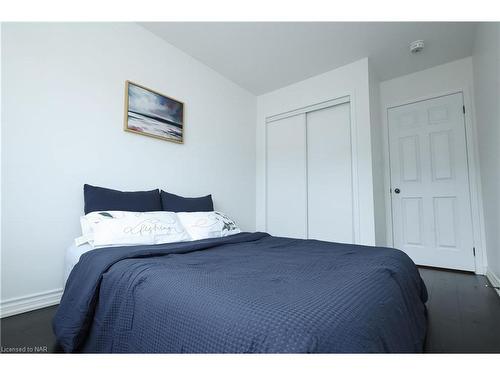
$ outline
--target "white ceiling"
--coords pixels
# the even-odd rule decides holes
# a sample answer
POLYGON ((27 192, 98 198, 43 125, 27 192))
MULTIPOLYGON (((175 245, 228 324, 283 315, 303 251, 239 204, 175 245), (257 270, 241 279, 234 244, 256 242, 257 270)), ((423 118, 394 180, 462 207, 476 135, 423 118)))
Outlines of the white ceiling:
POLYGON ((407 74, 468 56, 472 54, 476 23, 467 23, 385 22, 381 23, 303 22, 281 23, 245 22, 197 22, 185 23, 161 22, 157 23, 141 23, 141 25, 173 45, 187 53, 254 94, 262 94, 333 69, 365 57, 369 57, 381 81, 407 74), (425 39, 425 50, 416 56, 409 53, 409 44, 416 39, 425 39))

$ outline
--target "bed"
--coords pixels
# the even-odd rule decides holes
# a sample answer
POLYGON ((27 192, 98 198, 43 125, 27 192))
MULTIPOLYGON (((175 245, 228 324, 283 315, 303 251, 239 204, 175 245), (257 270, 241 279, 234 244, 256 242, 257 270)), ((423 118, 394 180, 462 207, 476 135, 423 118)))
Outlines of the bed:
POLYGON ((275 237, 260 232, 235 234, 227 237, 166 244, 105 248, 84 252, 69 276, 61 302, 53 321, 53 326, 58 342, 66 352, 133 353, 336 353, 421 352, 426 334, 426 289, 413 262, 403 252, 394 249, 275 237))

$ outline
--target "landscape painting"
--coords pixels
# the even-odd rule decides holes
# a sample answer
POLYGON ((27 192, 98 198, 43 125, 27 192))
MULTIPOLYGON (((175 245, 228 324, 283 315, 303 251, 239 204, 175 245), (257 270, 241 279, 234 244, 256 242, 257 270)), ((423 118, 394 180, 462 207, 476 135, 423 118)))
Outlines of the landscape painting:
POLYGON ((174 99, 132 82, 126 80, 125 95, 125 119, 124 130, 174 142, 183 143, 183 130, 184 104, 174 99))

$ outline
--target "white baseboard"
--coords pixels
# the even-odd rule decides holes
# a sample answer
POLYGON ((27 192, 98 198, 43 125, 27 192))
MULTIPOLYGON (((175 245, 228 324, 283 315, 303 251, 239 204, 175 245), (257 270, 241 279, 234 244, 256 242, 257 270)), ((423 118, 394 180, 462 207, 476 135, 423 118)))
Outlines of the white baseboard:
MULTIPOLYGON (((492 286, 499 287, 500 287, 500 277, 499 277, 493 273, 489 268, 486 273, 486 277, 487 277, 492 286)), ((499 289, 495 289, 499 296, 500 296, 500 291, 499 289)))
POLYGON ((58 304, 62 296, 63 291, 62 288, 48 291, 10 299, 6 300, 0 302, 0 317, 2 318, 26 312, 58 304))

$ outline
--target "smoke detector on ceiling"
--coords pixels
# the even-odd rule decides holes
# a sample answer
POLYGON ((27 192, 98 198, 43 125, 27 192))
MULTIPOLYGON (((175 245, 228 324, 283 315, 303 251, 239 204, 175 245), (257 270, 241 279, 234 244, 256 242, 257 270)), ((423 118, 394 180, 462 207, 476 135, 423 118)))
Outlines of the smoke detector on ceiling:
POLYGON ((415 40, 417 41, 413 41, 410 45, 410 49, 411 53, 418 53, 422 51, 424 47, 424 41, 422 40, 415 40))

